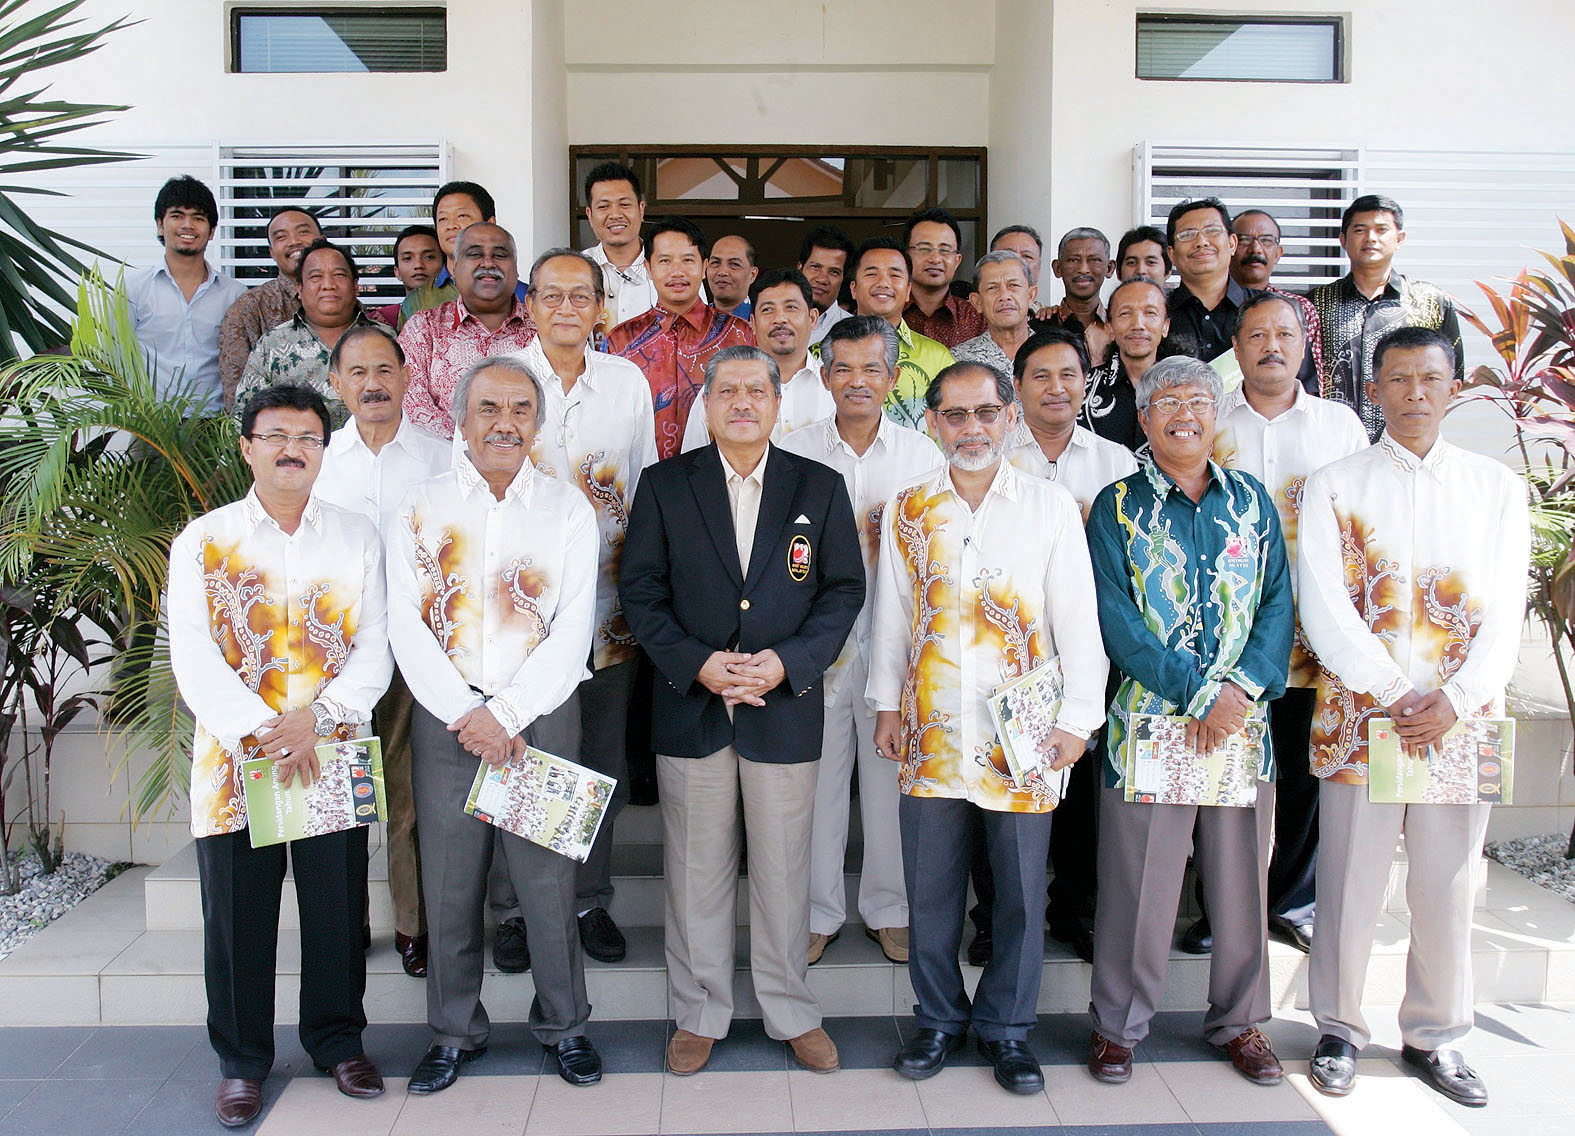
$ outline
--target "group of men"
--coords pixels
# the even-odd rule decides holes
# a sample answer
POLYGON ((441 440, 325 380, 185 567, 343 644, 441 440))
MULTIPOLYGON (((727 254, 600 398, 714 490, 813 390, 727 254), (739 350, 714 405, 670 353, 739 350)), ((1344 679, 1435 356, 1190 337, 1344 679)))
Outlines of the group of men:
POLYGON ((1280 235, 1269 214, 1191 200, 1111 247, 1092 227, 1067 232, 1050 264, 1066 296, 1041 306, 1038 234, 1008 226, 960 288, 961 228, 944 210, 915 213, 898 239, 811 230, 795 267, 761 270, 741 237, 713 244, 685 218, 648 221, 635 172, 606 163, 584 185, 593 249, 547 249, 525 272, 482 187, 457 182, 438 191, 432 230, 406 230, 395 250, 407 300, 378 318, 357 303, 355 260, 298 210, 269 221, 280 278, 241 294, 201 257, 217 215, 200 182, 170 182, 155 209, 165 260, 127 282, 135 321, 162 388, 197 412, 233 411, 255 484, 245 499, 197 519, 172 546, 169 597, 175 677, 198 722, 191 798, 204 897, 210 1035, 221 1062, 218 1118, 237 1126, 257 1115, 271 1056, 277 901, 288 856, 302 909, 302 1045, 347 1095, 376 1095, 383 1081, 362 1050, 366 828, 253 850, 237 770, 247 756, 274 758, 283 778, 314 778, 319 741, 374 732, 383 739, 397 945, 408 973, 426 979, 432 1040, 408 1091, 439 1092, 487 1048, 490 1025, 480 997, 488 905, 498 969, 534 971, 531 1029, 572 1084, 599 1081, 582 955, 617 963, 627 948, 611 913, 610 843, 631 780, 626 733, 645 667, 663 836, 672 1074, 698 1073, 731 1028, 739 860, 748 858, 750 968, 766 1031, 816 1073, 840 1065, 807 977, 847 922, 842 873, 855 780, 864 836, 858 919, 888 960, 908 964, 918 1006, 893 1068, 915 1080, 935 1074, 972 1030, 1003 1088, 1035 1093, 1044 1080, 1026 1039, 1035 1022, 1046 927, 1092 963, 1090 1073, 1124 1083, 1160 999, 1189 855, 1207 923, 1186 933, 1213 954, 1205 1034, 1249 1080, 1276 1084, 1284 1073, 1266 1037, 1268 926, 1311 952, 1312 1082, 1327 1093, 1350 1092, 1367 1033, 1359 1001, 1389 862, 1402 831, 1410 851, 1411 961, 1401 1017, 1407 1060, 1456 1101, 1484 1104, 1486 1090, 1454 1045, 1471 1027, 1469 880, 1485 835, 1487 806, 1371 804, 1365 787, 1368 721, 1388 715, 1411 753, 1435 747, 1458 719, 1500 710, 1517 646, 1528 548, 1525 496, 1512 472, 1439 436, 1463 370, 1453 310, 1441 292, 1391 271, 1404 220, 1393 200, 1360 197, 1341 220, 1352 273, 1304 298, 1270 286, 1280 235), (587 862, 579 864, 464 813, 477 764, 505 765, 529 744, 608 774, 618 787, 587 862), (1199 756, 1244 730, 1267 735, 1252 807, 1129 802, 1122 782, 1134 715, 1179 715, 1199 756), (986 705, 994 690, 1055 660, 1065 677, 1061 709, 1034 769, 1014 777, 986 705), (970 886, 978 983, 970 998, 960 964, 970 886))

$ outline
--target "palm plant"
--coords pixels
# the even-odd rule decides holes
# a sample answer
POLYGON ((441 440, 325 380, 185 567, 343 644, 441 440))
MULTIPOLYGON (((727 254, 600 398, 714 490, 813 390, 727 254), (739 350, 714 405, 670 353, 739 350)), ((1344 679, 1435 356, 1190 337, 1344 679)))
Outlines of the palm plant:
POLYGON ((230 417, 204 418, 197 398, 155 392, 149 361, 135 339, 124 294, 94 270, 79 285, 76 319, 68 356, 37 356, 0 369, 0 412, 7 424, 0 452, 0 578, 33 580, 36 593, 63 607, 73 605, 105 633, 115 655, 105 682, 106 716, 114 725, 111 752, 122 760, 139 749, 153 758, 136 786, 132 807, 139 818, 169 806, 188 781, 192 723, 175 690, 161 617, 170 542, 192 518, 244 495, 250 473, 239 459, 235 423, 230 417))
MULTIPOLYGON (((1468 397, 1493 404, 1509 417, 1530 491, 1533 550, 1528 596, 1529 608, 1549 632, 1567 709, 1575 721, 1575 690, 1566 656, 1575 649, 1575 229, 1561 222, 1565 246, 1563 254, 1541 253, 1552 271, 1523 270, 1505 293, 1479 282, 1492 310, 1494 325, 1468 310, 1461 314, 1490 340, 1504 367, 1478 366, 1467 384, 1468 397)), ((1575 860, 1575 835, 1572 831, 1567 857, 1575 860)))
POLYGON ((64 344, 70 335, 66 317, 73 305, 65 281, 78 279, 84 270, 74 251, 96 254, 90 246, 34 222, 15 199, 20 194, 48 195, 54 192, 27 185, 27 175, 49 170, 121 161, 136 155, 64 144, 66 136, 103 123, 106 116, 127 108, 121 106, 79 103, 47 98, 48 86, 32 88, 32 76, 49 67, 82 59, 100 48, 108 35, 130 24, 125 17, 95 29, 82 29, 83 20, 70 18, 86 0, 73 0, 35 14, 24 13, 33 0, 0 0, 0 363, 19 356, 18 340, 28 353, 48 350, 64 344))

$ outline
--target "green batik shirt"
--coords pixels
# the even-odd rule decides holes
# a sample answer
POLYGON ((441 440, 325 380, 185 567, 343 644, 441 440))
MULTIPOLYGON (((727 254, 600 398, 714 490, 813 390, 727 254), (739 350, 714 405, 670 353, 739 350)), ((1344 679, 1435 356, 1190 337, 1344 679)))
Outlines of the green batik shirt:
MULTIPOLYGON (((306 320, 304 311, 298 311, 292 318, 268 331, 253 349, 247 360, 235 393, 234 409, 238 415, 254 393, 267 387, 286 384, 297 384, 313 388, 325 399, 336 429, 345 423, 349 414, 329 381, 330 348, 321 341, 306 320)), ((386 332, 385 326, 371 321, 359 307, 353 324, 368 324, 386 332)))
MULTIPOLYGON (((1121 679, 1107 717, 1105 785, 1118 787, 1121 750, 1132 714, 1205 716, 1228 680, 1256 701, 1247 719, 1267 725, 1267 701, 1284 693, 1293 631, 1292 589, 1279 517, 1268 491, 1251 475, 1209 463, 1209 478, 1201 500, 1195 503, 1148 457, 1138 471, 1102 489, 1090 509, 1087 532, 1105 652, 1121 679)), ((1261 776, 1274 777, 1273 756, 1266 741, 1261 776)))
POLYGON ((953 354, 942 343, 912 331, 903 320, 898 324, 899 356, 896 381, 884 404, 885 415, 902 425, 928 433, 925 415, 925 393, 936 374, 954 362, 953 354))

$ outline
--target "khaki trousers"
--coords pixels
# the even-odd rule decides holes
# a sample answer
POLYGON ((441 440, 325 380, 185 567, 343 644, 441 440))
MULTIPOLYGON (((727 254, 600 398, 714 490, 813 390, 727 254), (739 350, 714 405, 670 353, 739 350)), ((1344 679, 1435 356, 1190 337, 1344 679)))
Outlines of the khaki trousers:
POLYGON ((1376 925, 1391 865, 1402 833, 1407 853, 1406 899, 1411 918, 1405 992, 1398 1015, 1404 1043, 1429 1051, 1452 1044, 1470 1031, 1474 1018, 1470 942, 1473 903, 1491 805, 1375 804, 1368 800, 1368 787, 1325 781, 1319 787, 1320 842, 1316 872, 1317 910, 1309 973, 1309 1003, 1321 1033, 1339 1037, 1362 1049, 1371 1038, 1360 1005, 1376 925))
POLYGON ((657 769, 663 820, 666 894, 665 947, 673 1016, 678 1027, 715 1040, 726 1036, 732 1020, 738 868, 747 832, 751 972, 767 1035, 785 1041, 820 1026, 821 1010, 806 981, 809 926, 810 843, 818 761, 787 764, 748 761, 729 746, 700 759, 658 755, 657 769))
POLYGON ((388 818, 385 833, 388 864, 388 884, 393 905, 396 931, 412 938, 424 934, 426 929, 421 886, 420 863, 411 775, 411 751, 410 738, 414 699, 396 668, 389 687, 374 709, 374 724, 381 741, 388 818))

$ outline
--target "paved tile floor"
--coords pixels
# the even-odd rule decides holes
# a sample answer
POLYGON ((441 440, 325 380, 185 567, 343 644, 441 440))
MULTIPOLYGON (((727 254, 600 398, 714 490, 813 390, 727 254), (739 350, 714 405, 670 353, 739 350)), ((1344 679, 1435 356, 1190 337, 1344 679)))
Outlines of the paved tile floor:
MULTIPOLYGON (((997 1088, 979 1054, 967 1048, 937 1078, 917 1084, 899 1078, 886 1067, 912 1019, 873 1017, 827 1020, 845 1067, 833 1076, 816 1076, 794 1067, 784 1046, 766 1038, 758 1021, 738 1021, 704 1074, 679 1080, 661 1072, 668 1023, 594 1021, 590 1030, 610 1072, 599 1087, 573 1088, 557 1077, 552 1063, 519 1023, 496 1026, 491 1050, 449 1090, 430 1099, 407 1096, 403 1079, 428 1044, 424 1026, 372 1025, 365 1034, 367 1052, 388 1074, 389 1092, 373 1102, 349 1101, 313 1070, 290 1028, 278 1029, 278 1060, 265 1088, 266 1112, 254 1129, 261 1136, 608 1134, 849 1132, 891 1134, 969 1132, 1199 1134, 1379 1133, 1383 1136, 1456 1133, 1568 1134, 1575 1109, 1575 1015, 1566 1007, 1526 1004, 1481 1007, 1467 1050, 1493 1095, 1486 1110, 1459 1109, 1426 1088, 1400 1066, 1394 1009, 1374 1010, 1375 1043, 1364 1054, 1358 1091, 1341 1101, 1319 1097, 1302 1074, 1316 1033, 1307 1015, 1290 1010, 1268 1028, 1291 1076, 1278 1088, 1245 1083, 1198 1035, 1201 1014, 1160 1014, 1129 1086, 1096 1084, 1079 1064, 1088 1026, 1083 1015, 1045 1015, 1030 1042, 1045 1065, 1046 1094, 1019 1098, 997 1088)), ((0 1135, 99 1136, 124 1132, 174 1136, 221 1131, 210 1110, 218 1069, 199 1027, 82 1027, 0 1028, 0 1135)))

